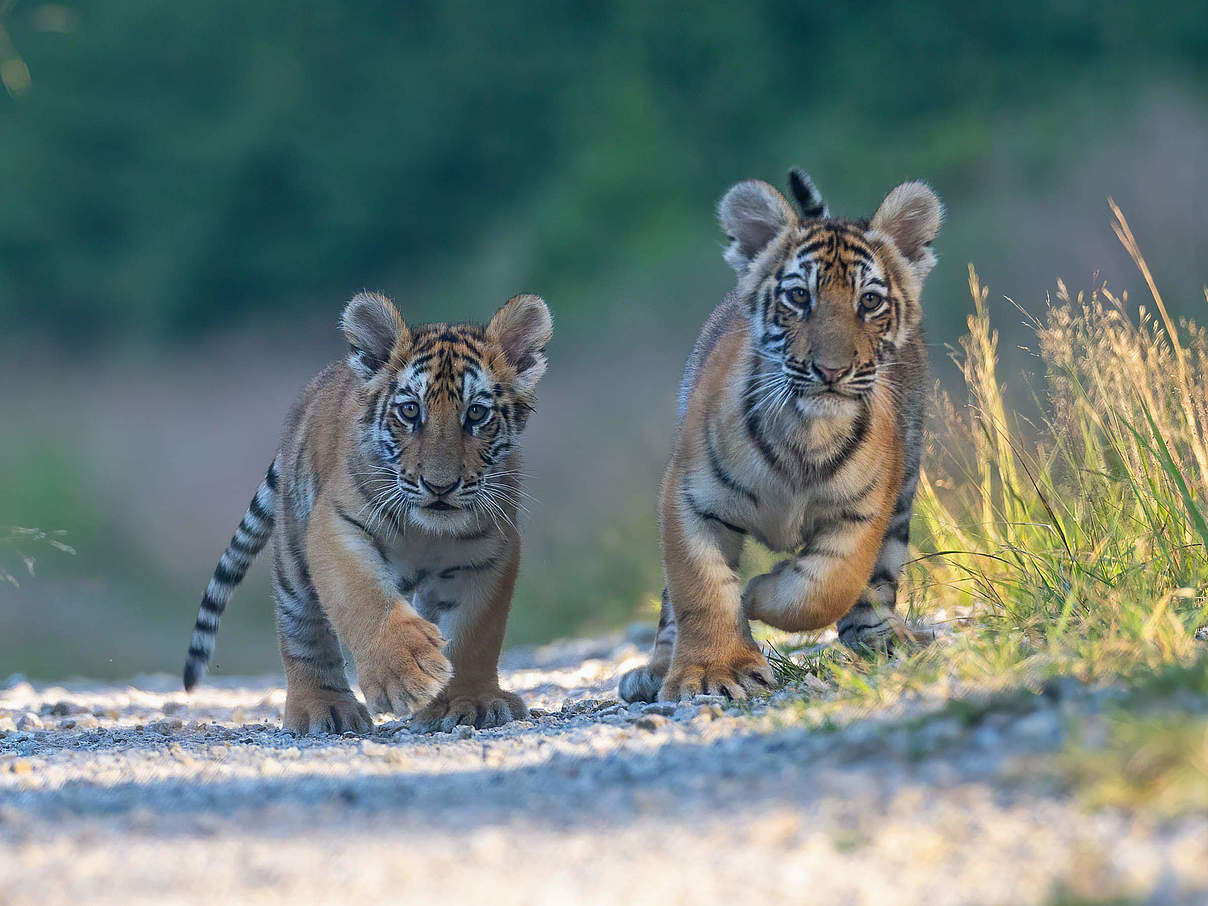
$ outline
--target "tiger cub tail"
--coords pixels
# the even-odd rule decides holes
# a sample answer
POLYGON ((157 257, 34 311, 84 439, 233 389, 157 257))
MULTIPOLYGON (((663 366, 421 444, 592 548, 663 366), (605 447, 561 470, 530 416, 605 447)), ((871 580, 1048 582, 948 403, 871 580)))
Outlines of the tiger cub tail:
POLYGON ((186 691, 192 690, 205 674, 213 651, 221 617, 236 588, 244 578, 255 557, 263 548, 271 534, 280 458, 279 453, 269 468, 214 570, 203 595, 183 670, 183 683, 186 691))

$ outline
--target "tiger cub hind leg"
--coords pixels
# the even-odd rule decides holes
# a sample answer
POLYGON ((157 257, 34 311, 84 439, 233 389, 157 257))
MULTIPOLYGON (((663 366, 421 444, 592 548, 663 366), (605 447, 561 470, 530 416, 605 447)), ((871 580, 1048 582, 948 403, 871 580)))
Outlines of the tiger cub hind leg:
POLYGON ((364 735, 372 730, 373 722, 368 710, 347 688, 327 687, 310 682, 308 678, 291 676, 293 672, 287 663, 287 698, 283 716, 283 729, 300 735, 325 733, 340 734, 349 731, 364 735))
POLYGON ((856 604, 838 621, 837 629, 839 641, 853 651, 864 651, 890 653, 899 645, 925 642, 926 635, 910 629, 895 609, 900 578, 908 555, 911 508, 917 477, 917 453, 913 461, 914 474, 908 476, 887 527, 869 581, 856 604))
POLYGON ((625 702, 653 702, 657 700, 658 694, 670 665, 676 636, 676 621, 670 602, 668 589, 664 588, 661 599, 659 623, 648 663, 623 673, 618 686, 618 697, 625 702))
POLYGON ((323 612, 304 561, 281 551, 281 545, 275 545, 273 585, 278 633, 287 682, 287 693, 282 729, 299 734, 356 732, 367 733, 372 729, 372 719, 367 709, 356 698, 347 682, 345 661, 333 628, 323 612))

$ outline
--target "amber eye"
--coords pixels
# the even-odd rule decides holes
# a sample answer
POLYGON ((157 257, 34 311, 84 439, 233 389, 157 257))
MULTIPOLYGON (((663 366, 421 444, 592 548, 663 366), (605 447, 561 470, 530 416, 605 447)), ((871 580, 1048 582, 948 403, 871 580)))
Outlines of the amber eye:
POLYGON ((866 292, 861 296, 859 306, 861 314, 866 315, 870 315, 876 313, 884 304, 884 298, 879 294, 872 292, 866 292))
POLYGON ((800 307, 804 307, 808 305, 810 301, 810 294, 809 290, 803 287, 798 286, 790 288, 786 293, 786 296, 789 302, 794 305, 800 307))
POLYGON ((468 409, 466 415, 466 422, 471 425, 480 423, 485 420, 488 414, 488 409, 484 406, 480 404, 472 404, 468 409))
POLYGON ((409 400, 402 403, 398 408, 400 415, 405 419, 409 421, 414 421, 418 419, 420 414, 420 406, 415 401, 409 400))

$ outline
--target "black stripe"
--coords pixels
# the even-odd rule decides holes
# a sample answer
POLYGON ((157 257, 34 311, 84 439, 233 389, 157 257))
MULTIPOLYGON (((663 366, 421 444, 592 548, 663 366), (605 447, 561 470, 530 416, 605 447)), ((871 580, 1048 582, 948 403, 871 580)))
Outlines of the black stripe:
POLYGON ((846 509, 839 512, 836 517, 839 520, 844 522, 863 523, 869 522, 875 518, 875 514, 871 514, 861 513, 846 509))
POLYGON ((438 574, 440 579, 448 580, 453 578, 456 573, 460 571, 477 571, 486 570, 494 567, 498 561, 495 558, 484 561, 457 565, 449 567, 443 570, 438 574))
POLYGON ((798 553, 795 568, 799 566, 801 560, 810 557, 818 557, 832 559, 842 559, 848 555, 831 548, 819 546, 815 548, 813 540, 804 546, 798 553))
POLYGON ((254 546, 254 541, 256 537, 253 533, 245 532, 245 534, 251 535, 253 539, 253 544, 250 545, 241 541, 238 535, 232 536, 228 546, 230 550, 248 557, 254 556, 259 551, 259 547, 254 546))
POLYGON ((822 249, 830 246, 833 242, 833 237, 829 235, 821 239, 816 239, 804 246, 799 248, 797 254, 798 260, 811 255, 822 249))
POLYGON ((766 463, 778 474, 783 477, 788 477, 786 469, 775 452, 762 434, 760 419, 750 408, 751 404, 749 399, 744 399, 744 425, 748 436, 766 463))
POLYGON ((733 478, 724 466, 714 443, 714 434, 711 422, 706 424, 704 432, 706 451, 708 462, 715 478, 718 482, 731 491, 747 498, 753 504, 758 506, 758 500, 755 494, 733 478))
POLYGON ((271 513, 267 512, 260 503, 257 494, 251 500, 248 509, 253 515, 261 521, 270 524, 272 523, 272 517, 271 513))
POLYGON ((862 405, 851 434, 837 451, 824 460, 802 463, 806 476, 806 480, 810 483, 825 481, 831 478, 847 461, 863 442, 867 434, 871 420, 868 405, 862 405))
POLYGON ((204 660, 209 658, 209 653, 203 649, 197 646, 191 645, 188 650, 187 654, 188 658, 204 660))
POLYGON ((265 482, 268 486, 270 490, 276 491, 278 477, 276 467, 276 463, 274 459, 274 463, 270 467, 266 475, 265 482))
POLYGON ((225 604, 212 598, 209 594, 205 594, 201 602, 200 610, 213 614, 217 616, 221 616, 225 609, 225 604))
POLYGON ((869 581, 869 585, 888 584, 896 585, 898 580, 894 572, 882 567, 874 571, 872 576, 869 581))
POLYGON ((683 498, 685 502, 694 514, 700 519, 715 522, 733 532, 743 535, 747 534, 746 530, 723 519, 719 516, 709 511, 700 508, 692 496, 690 492, 685 489, 683 492, 683 498))
POLYGON ((355 518, 350 516, 337 506, 336 513, 341 519, 357 528, 373 545, 377 554, 383 563, 389 563, 389 559, 385 550, 377 538, 370 530, 367 526, 355 518))
POLYGON ((845 633, 855 631, 866 631, 878 629, 888 624, 890 619, 883 617, 871 623, 861 623, 857 624, 853 619, 849 621, 842 631, 845 633))
POLYGON ((415 588, 427 578, 428 574, 427 570, 419 570, 413 578, 403 577, 398 578, 397 586, 402 594, 409 594, 415 590, 415 588))
POLYGON ((246 573, 246 569, 228 570, 220 560, 213 573, 212 578, 222 584, 232 587, 236 586, 241 582, 243 577, 246 573))
POLYGON ((355 518, 350 516, 337 506, 336 511, 340 518, 359 529, 366 535, 372 538, 373 534, 366 525, 355 518))
POLYGON ((836 499, 832 503, 845 508, 849 508, 857 504, 866 498, 881 482, 881 476, 875 473, 872 478, 852 495, 844 498, 842 500, 836 499))

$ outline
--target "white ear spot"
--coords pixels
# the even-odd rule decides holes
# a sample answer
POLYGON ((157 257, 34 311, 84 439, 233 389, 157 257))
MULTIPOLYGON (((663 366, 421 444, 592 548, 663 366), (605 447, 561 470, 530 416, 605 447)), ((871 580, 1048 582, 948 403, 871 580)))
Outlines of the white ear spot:
POLYGON ((487 328, 487 338, 501 348, 508 362, 517 371, 516 386, 523 391, 531 391, 547 368, 546 347, 552 336, 552 319, 547 305, 538 295, 522 294, 514 297, 496 312, 487 328))
POLYGON ((902 184, 892 190, 882 203, 870 224, 871 228, 887 234, 909 263, 920 281, 930 272, 936 260, 930 246, 940 227, 944 213, 942 204, 932 189, 923 182, 915 181, 902 184))
POLYGON ((718 206, 719 223, 730 242, 724 254, 725 261, 741 276, 745 274, 751 261, 786 227, 797 222, 796 214, 780 192, 764 181, 748 180, 735 185, 723 196, 718 206))

